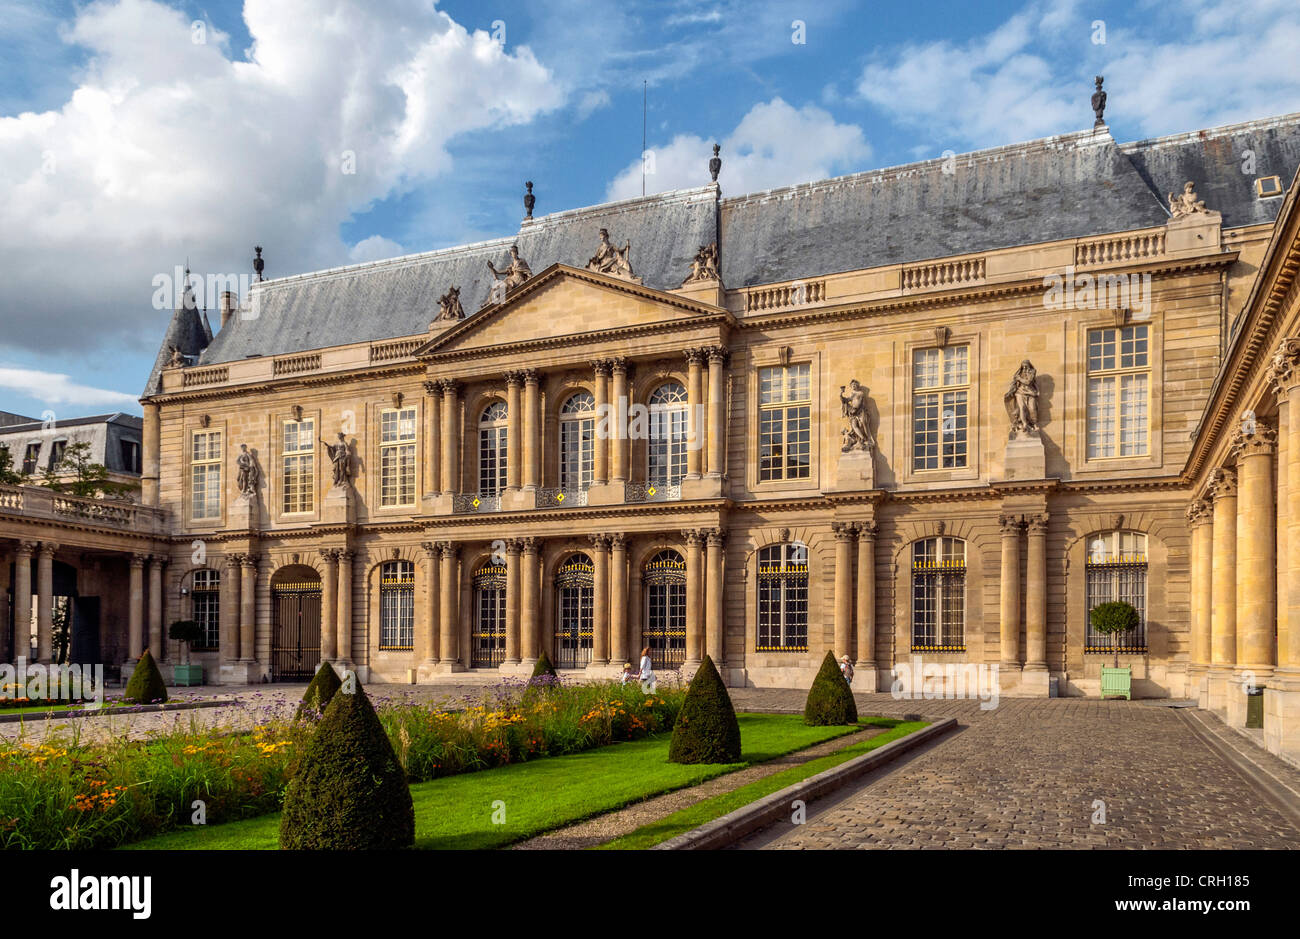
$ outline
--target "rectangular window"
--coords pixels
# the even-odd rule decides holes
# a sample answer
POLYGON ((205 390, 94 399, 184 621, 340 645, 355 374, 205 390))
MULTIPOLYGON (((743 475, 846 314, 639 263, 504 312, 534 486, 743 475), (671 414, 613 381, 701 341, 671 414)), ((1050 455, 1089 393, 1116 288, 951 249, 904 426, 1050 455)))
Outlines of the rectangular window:
POLYGON ((381 479, 381 507, 414 506, 416 499, 416 410, 412 408, 382 410, 380 417, 381 428, 380 447, 381 479))
POLYGON ((964 541, 949 537, 941 537, 914 542, 912 555, 913 618, 911 652, 965 652, 964 635, 965 588, 966 577, 964 541))
POLYGON ((67 440, 60 439, 53 442, 50 455, 49 466, 51 470, 57 469, 59 465, 63 462, 68 444, 67 440))
POLYGON ((1088 335, 1087 458, 1094 459, 1147 455, 1148 450, 1150 364, 1148 324, 1091 330, 1088 335))
POLYGON ((32 443, 27 445, 24 455, 22 470, 23 475, 30 475, 35 473, 38 462, 41 445, 40 443, 32 443))
POLYGON ((219 518, 221 513, 221 471, 222 435, 220 431, 194 431, 192 438, 191 463, 191 514, 194 519, 219 518))
POLYGON ((193 645, 194 650, 215 650, 219 648, 220 625, 219 607, 220 593, 220 575, 218 571, 209 569, 202 569, 194 572, 192 598, 192 618, 202 627, 202 635, 193 645))
POLYGON ((282 469, 283 493, 282 511, 286 514, 311 512, 314 508, 314 459, 316 439, 313 419, 309 418, 299 421, 285 421, 283 426, 282 469))
POLYGON ((381 570, 380 603, 380 649, 408 650, 413 648, 414 596, 414 566, 409 562, 400 561, 385 564, 381 570))
POLYGON ((122 470, 129 473, 139 473, 141 469, 139 462, 139 443, 131 440, 120 440, 120 447, 122 470))
POLYGON ((925 470, 963 468, 967 466, 969 375, 969 347, 964 345, 950 347, 918 349, 913 352, 913 470, 925 470))
POLYGON ((810 364, 803 364, 762 368, 759 372, 759 480, 809 479, 811 474, 811 399, 810 364))
POLYGON ((757 617, 758 631, 756 652, 800 652, 808 649, 808 560, 806 546, 792 544, 778 544, 761 549, 758 558, 758 604, 757 617))
POLYGON ((590 487, 594 478, 595 419, 572 419, 560 421, 561 442, 560 482, 562 490, 584 490, 590 487))

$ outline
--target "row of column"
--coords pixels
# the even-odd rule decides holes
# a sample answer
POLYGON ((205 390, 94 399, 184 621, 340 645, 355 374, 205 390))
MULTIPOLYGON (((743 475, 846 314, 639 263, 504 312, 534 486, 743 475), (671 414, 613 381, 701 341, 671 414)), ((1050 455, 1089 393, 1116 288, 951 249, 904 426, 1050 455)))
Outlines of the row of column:
MULTIPOLYGON (((356 552, 348 549, 328 548, 318 550, 322 559, 321 614, 321 660, 348 665, 352 663, 352 609, 354 578, 354 559, 356 552)), ((240 652, 245 652, 241 639, 240 652)))
POLYGON ((1046 648, 1047 628, 1047 538, 1049 513, 1024 515, 1004 514, 998 518, 1001 533, 999 658, 1002 669, 1022 669, 1020 646, 1021 620, 1021 599, 1023 594, 1025 643, 1023 671, 1048 673, 1046 648), (1021 585, 1021 544, 1026 540, 1025 585, 1021 585))
POLYGON ((37 661, 49 664, 52 658, 53 612, 53 558, 59 546, 52 542, 19 541, 15 547, 15 569, 13 589, 13 614, 15 642, 19 644, 18 648, 4 651, 6 659, 21 655, 27 657, 28 649, 22 645, 26 640, 32 617, 32 595, 36 594, 37 638, 37 661), (32 559, 36 556, 35 591, 33 582, 32 559))
MULTIPOLYGON (((725 658, 724 602, 725 534, 721 528, 684 530, 686 576, 686 662, 698 663, 706 652, 720 668, 725 658)), ((634 660, 639 654, 630 637, 628 536, 621 533, 597 533, 589 535, 593 568, 593 666, 634 660)), ((460 609, 459 545, 449 541, 423 543, 429 561, 425 616, 416 618, 415 648, 421 664, 452 671, 465 663, 464 650, 459 649, 460 609)), ((534 663, 542 651, 541 538, 527 537, 505 540, 506 595, 505 600, 505 664, 534 663)))
POLYGON ((858 666, 875 669, 875 542, 878 526, 874 520, 853 523, 837 522, 831 523, 836 537, 834 640, 835 655, 854 654, 858 666), (854 556, 856 552, 856 584, 854 578, 854 556), (856 650, 853 645, 856 634, 856 650))
MULTIPOLYGON (((722 345, 687 350, 688 438, 703 445, 688 447, 687 478, 725 474, 726 379, 724 369, 730 353, 722 345)), ((535 368, 505 372, 507 408, 507 490, 536 489, 541 485, 541 374, 535 368)), ((429 492, 436 495, 459 492, 464 482, 461 456, 463 384, 455 379, 426 380, 424 387, 429 403, 427 416, 424 461, 430 475, 429 492)), ((593 458, 593 480, 596 485, 629 481, 629 441, 624 420, 630 404, 631 363, 624 356, 591 361, 597 414, 609 413, 620 418, 609 423, 612 435, 597 438, 593 458)))

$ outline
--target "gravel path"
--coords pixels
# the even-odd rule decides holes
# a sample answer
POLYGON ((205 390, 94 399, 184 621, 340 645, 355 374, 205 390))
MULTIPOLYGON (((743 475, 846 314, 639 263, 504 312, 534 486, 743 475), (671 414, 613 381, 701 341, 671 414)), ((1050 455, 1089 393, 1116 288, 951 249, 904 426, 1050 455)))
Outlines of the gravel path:
POLYGON ((871 738, 884 732, 883 728, 872 727, 855 733, 835 738, 802 750, 707 781, 699 785, 666 793, 561 829, 535 837, 511 847, 521 850, 565 850, 582 849, 614 839, 713 796, 733 791, 749 783, 871 738))

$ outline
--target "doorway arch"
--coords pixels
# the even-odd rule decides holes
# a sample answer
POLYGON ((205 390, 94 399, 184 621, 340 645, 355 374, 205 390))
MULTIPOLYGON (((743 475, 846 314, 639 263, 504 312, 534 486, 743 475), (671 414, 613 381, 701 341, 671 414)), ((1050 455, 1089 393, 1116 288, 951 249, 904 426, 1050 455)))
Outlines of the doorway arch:
POLYGON ((295 564, 279 568, 271 579, 272 615, 271 677, 273 681, 299 681, 312 679, 321 658, 321 577, 315 569, 307 565, 295 564))

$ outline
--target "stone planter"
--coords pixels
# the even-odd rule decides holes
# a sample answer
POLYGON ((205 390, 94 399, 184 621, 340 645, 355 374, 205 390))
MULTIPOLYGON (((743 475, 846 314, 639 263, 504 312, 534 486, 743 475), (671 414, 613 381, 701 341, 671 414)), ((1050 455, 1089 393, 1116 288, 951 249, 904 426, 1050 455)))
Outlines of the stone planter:
POLYGON ((1131 683, 1132 669, 1128 667, 1113 667, 1101 666, 1101 685, 1100 696, 1104 699, 1110 697, 1122 697, 1127 700, 1131 700, 1131 683))

